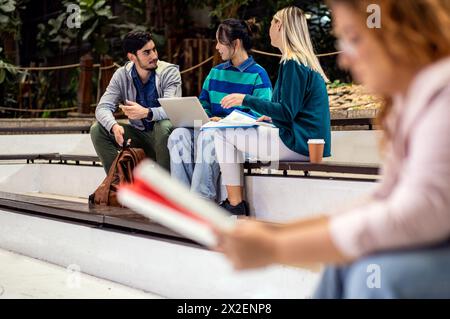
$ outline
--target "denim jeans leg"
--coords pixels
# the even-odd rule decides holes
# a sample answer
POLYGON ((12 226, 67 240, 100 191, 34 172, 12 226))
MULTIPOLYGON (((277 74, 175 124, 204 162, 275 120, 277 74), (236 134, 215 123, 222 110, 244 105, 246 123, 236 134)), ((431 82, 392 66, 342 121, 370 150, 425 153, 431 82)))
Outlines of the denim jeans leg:
POLYGON ((220 175, 220 167, 216 157, 214 141, 214 130, 206 130, 199 133, 196 144, 195 166, 192 178, 191 190, 204 198, 212 200, 216 200, 218 191, 217 191, 219 175, 220 175))
POLYGON ((448 242, 423 248, 396 250, 374 254, 362 258, 346 266, 340 267, 327 267, 313 297, 320 299, 332 298, 357 299, 423 299, 427 298, 444 299, 450 298, 450 256, 450 243, 448 242))
POLYGON ((168 146, 170 157, 170 164, 171 176, 175 178, 190 187, 194 168, 194 130, 185 128, 177 128, 170 134, 168 141, 168 146))
POLYGON ((323 272, 319 283, 313 295, 313 299, 342 299, 342 268, 335 266, 327 266, 323 272))
POLYGON ((433 298, 433 299, 450 298, 450 242, 422 248, 398 250, 380 253, 365 257, 349 266, 345 276, 345 281, 344 298, 353 299, 357 298, 372 299, 414 299, 418 298, 422 299, 433 298))

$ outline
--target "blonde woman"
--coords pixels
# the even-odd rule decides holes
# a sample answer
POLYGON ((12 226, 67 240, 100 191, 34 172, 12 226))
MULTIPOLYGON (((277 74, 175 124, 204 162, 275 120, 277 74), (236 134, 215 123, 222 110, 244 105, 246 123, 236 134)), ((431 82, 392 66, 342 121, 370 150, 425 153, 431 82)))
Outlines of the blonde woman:
POLYGON ((275 263, 291 264, 313 262, 329 263, 315 295, 316 298, 450 298, 450 80, 450 2, 446 0, 330 0, 334 21, 334 28, 343 52, 340 58, 341 65, 350 70, 353 76, 372 91, 386 97, 380 120, 385 132, 383 178, 369 200, 337 213, 280 226, 271 226, 253 221, 242 221, 234 232, 220 235, 221 248, 237 268, 253 268, 275 263), (366 22, 368 18, 367 7, 377 3, 382 13, 381 28, 369 28, 366 22))
POLYGON ((231 94, 223 98, 221 103, 224 108, 229 108, 239 105, 247 107, 260 114, 265 114, 264 119, 272 121, 276 128, 261 127, 257 129, 237 130, 222 130, 217 132, 215 136, 215 147, 222 174, 222 183, 226 186, 228 198, 220 205, 235 215, 249 215, 248 207, 243 198, 243 182, 242 165, 246 156, 264 161, 309 161, 309 153, 307 143, 308 139, 325 139, 324 157, 330 156, 330 120, 328 96, 325 83, 327 79, 313 50, 304 13, 298 7, 289 7, 279 11, 275 14, 271 23, 270 32, 271 44, 280 50, 282 54, 277 80, 271 101, 262 99, 254 96, 241 94, 231 94))

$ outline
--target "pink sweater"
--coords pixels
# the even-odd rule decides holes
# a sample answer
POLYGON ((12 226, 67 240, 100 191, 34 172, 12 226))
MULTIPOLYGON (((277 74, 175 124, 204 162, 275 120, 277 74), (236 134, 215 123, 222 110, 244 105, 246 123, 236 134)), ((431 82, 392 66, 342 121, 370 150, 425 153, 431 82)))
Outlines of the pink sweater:
POLYGON ((332 240, 344 255, 355 258, 374 252, 392 249, 423 246, 450 239, 450 58, 446 58, 424 69, 416 76, 406 96, 400 96, 395 99, 393 112, 388 123, 394 130, 393 142, 388 145, 385 160, 382 167, 383 178, 369 202, 331 217, 330 230, 332 240))

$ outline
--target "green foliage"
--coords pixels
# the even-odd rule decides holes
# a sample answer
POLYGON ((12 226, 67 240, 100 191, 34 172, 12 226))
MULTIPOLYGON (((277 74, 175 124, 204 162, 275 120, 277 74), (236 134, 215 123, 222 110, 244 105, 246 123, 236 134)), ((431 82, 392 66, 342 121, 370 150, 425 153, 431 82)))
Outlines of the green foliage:
POLYGON ((350 85, 349 83, 341 82, 340 80, 337 80, 333 81, 334 82, 328 84, 328 88, 337 88, 350 85))
POLYGON ((120 2, 123 7, 127 9, 126 14, 133 21, 145 21, 146 7, 147 0, 120 0, 120 2))
MULTIPOLYGON (((6 62, 0 57, 0 84, 1 84, 6 80, 14 81, 13 80, 17 72, 13 65, 6 62)), ((0 46, 0 54, 1 54, 3 50, 0 46)))
POLYGON ((136 31, 149 31, 145 23, 145 16, 146 0, 120 0, 120 4, 126 9, 125 16, 120 19, 122 23, 115 25, 115 27, 119 32, 121 38, 123 39, 128 32, 133 30, 136 31))
POLYGON ((212 8, 210 15, 211 17, 216 18, 220 21, 229 18, 237 18, 240 9, 245 6, 252 2, 252 0, 192 0, 188 1, 190 5, 196 8, 201 8, 208 7, 212 8))
POLYGON ((18 37, 20 30, 21 25, 21 21, 19 15, 19 9, 24 10, 26 1, 20 0, 0 0, 0 31, 7 33, 11 33, 18 37))
MULTIPOLYGON (((56 49, 65 51, 70 45, 86 42, 90 43, 92 50, 97 53, 104 54, 109 51, 109 45, 106 35, 111 34, 114 28, 114 21, 118 18, 112 14, 110 5, 107 4, 105 0, 79 0, 75 3, 80 7, 80 28, 72 27, 68 27, 68 22, 73 19, 75 12, 71 12, 66 10, 54 19, 49 19, 47 24, 38 24, 39 31, 37 36, 38 46, 41 54, 49 58, 56 49)), ((67 9, 69 5, 74 3, 73 0, 63 0, 63 6, 67 9)))
POLYGON ((1 60, 0 61, 0 84, 4 82, 6 80, 8 76, 12 76, 16 75, 16 72, 14 66, 1 60))
POLYGON ((237 17, 239 9, 244 6, 248 4, 251 0, 221 0, 219 1, 213 1, 211 2, 215 5, 213 9, 210 14, 212 17, 216 17, 220 20, 222 20, 228 18, 233 18, 237 17))
POLYGON ((12 64, 8 63, 4 58, 2 54, 4 48, 0 47, 0 106, 14 106, 16 103, 16 96, 17 88, 16 81, 18 72, 17 71, 12 64))
MULTIPOLYGON (((35 84, 33 88, 34 95, 33 99, 33 103, 37 108, 42 109, 69 108, 75 106, 77 102, 76 97, 79 75, 79 69, 71 69, 67 75, 68 80, 67 84, 58 89, 58 83, 59 77, 55 71, 40 72, 32 78, 35 84)), ((42 118, 52 117, 65 116, 66 112, 43 112, 41 115, 42 118)))
MULTIPOLYGON (((335 44, 335 39, 332 33, 331 14, 324 0, 282 0, 278 1, 262 0, 251 0, 247 6, 242 7, 239 11, 239 18, 246 19, 256 17, 257 22, 259 22, 261 26, 260 38, 255 43, 255 48, 267 52, 279 52, 270 45, 269 29, 273 15, 279 10, 286 7, 294 5, 300 8, 305 12, 308 22, 310 36, 316 53, 327 53, 336 51, 335 44)), ((347 73, 338 69, 336 60, 337 56, 320 57, 319 60, 327 75, 332 79, 339 79, 347 82, 351 80, 347 73)), ((254 54, 257 61, 267 69, 272 80, 274 81, 276 77, 278 65, 273 58, 254 54)))

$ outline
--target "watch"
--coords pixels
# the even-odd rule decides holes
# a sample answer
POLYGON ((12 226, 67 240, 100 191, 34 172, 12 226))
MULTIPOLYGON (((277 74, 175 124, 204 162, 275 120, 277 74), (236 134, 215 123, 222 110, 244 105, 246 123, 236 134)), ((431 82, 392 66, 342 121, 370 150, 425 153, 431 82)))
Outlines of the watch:
POLYGON ((148 110, 148 114, 146 118, 147 120, 151 121, 153 118, 153 113, 151 109, 149 107, 148 110))

